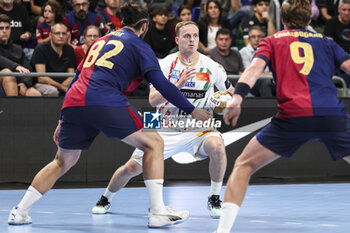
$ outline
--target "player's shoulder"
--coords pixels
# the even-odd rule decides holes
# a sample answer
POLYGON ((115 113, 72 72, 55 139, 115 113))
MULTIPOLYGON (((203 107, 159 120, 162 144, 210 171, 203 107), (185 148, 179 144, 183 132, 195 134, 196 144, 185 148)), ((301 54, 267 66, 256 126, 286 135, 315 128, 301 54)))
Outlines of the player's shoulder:
POLYGON ((199 59, 203 62, 209 65, 215 65, 215 67, 218 63, 216 62, 211 58, 210 57, 198 52, 199 56, 199 59))
POLYGON ((171 54, 170 54, 163 58, 159 60, 160 65, 161 64, 168 65, 170 66, 170 64, 173 64, 171 63, 179 59, 178 57, 178 53, 176 52, 171 54))

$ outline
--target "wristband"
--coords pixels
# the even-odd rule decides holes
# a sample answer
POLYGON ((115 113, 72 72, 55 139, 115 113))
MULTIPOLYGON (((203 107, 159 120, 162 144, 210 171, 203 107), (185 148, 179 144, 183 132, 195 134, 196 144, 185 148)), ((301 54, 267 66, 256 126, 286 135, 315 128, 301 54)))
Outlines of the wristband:
POLYGON ((250 86, 247 84, 242 82, 238 82, 235 87, 234 95, 235 94, 237 94, 241 96, 243 100, 246 96, 247 96, 250 90, 250 86))

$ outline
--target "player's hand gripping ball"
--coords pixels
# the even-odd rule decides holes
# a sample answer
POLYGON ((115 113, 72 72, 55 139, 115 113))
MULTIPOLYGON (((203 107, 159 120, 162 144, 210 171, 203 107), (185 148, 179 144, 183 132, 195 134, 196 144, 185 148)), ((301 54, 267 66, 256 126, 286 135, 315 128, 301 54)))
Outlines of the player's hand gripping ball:
POLYGON ((219 115, 223 115, 225 112, 226 107, 228 102, 232 99, 232 96, 226 91, 218 91, 214 93, 213 94, 209 99, 210 106, 213 108, 214 113, 218 114, 219 115))

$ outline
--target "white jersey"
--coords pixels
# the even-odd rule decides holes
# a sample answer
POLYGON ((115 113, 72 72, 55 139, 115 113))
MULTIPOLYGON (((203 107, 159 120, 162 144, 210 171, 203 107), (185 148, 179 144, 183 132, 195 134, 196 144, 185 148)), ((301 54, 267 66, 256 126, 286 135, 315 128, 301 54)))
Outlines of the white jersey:
MULTIPOLYGON (((181 91, 194 106, 198 108, 209 108, 208 104, 209 98, 214 92, 214 86, 219 90, 227 90, 232 86, 227 80, 227 76, 223 67, 205 55, 199 54, 197 61, 190 65, 185 64, 179 57, 177 52, 169 55, 160 61, 160 66, 163 73, 168 80, 174 84, 178 82, 184 70, 190 66, 195 67, 197 72, 194 78, 188 81, 181 91)), ((182 163, 188 163, 207 158, 208 156, 204 150, 203 145, 204 138, 214 136, 221 137, 221 133, 213 129, 196 128, 186 129, 178 127, 165 128, 157 129, 164 142, 164 160, 172 156, 176 156, 176 161, 182 163)), ((180 116, 181 119, 186 118, 191 116, 184 115, 182 111, 171 104, 171 103, 167 102, 156 107, 162 115, 162 120, 168 120, 172 116, 180 116)), ((142 166, 143 152, 137 148, 131 157, 142 166)))
MULTIPOLYGON (((174 84, 178 82, 184 70, 188 67, 196 67, 196 73, 195 78, 190 79, 181 90, 184 95, 195 107, 200 108, 207 108, 209 99, 214 92, 214 86, 219 90, 227 90, 230 86, 228 81, 227 83, 227 77, 226 73, 224 69, 221 65, 214 61, 210 58, 202 54, 198 53, 198 58, 194 63, 189 65, 182 62, 179 56, 179 53, 174 53, 169 55, 160 61, 160 66, 163 73, 168 80, 174 84)), ((166 108, 171 108, 171 115, 181 114, 180 110, 175 107, 170 103, 166 101, 166 103, 159 105, 158 108, 161 112, 165 114, 162 110, 166 105, 166 108)))

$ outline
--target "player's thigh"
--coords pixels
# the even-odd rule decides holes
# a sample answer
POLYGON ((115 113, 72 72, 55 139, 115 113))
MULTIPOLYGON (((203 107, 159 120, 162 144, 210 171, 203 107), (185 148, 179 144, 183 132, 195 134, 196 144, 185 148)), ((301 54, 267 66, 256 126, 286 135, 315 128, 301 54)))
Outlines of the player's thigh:
POLYGON ((61 113, 61 126, 58 138, 59 142, 59 147, 63 149, 70 150, 74 150, 89 149, 96 136, 101 132, 95 127, 91 125, 89 120, 86 120, 86 116, 89 114, 84 107, 72 107, 64 109, 61 113))
POLYGON ((325 144, 331 155, 334 161, 343 158, 347 161, 349 162, 349 159, 345 157, 350 156, 350 118, 340 118, 336 120, 336 121, 339 128, 334 127, 328 132, 326 132, 322 133, 321 139, 325 144))
POLYGON ((209 157, 207 153, 204 150, 203 144, 206 139, 210 137, 214 138, 220 141, 221 135, 219 132, 213 131, 205 131, 203 132, 186 132, 173 138, 167 140, 162 136, 164 140, 164 154, 165 159, 170 157, 176 155, 176 161, 181 163, 186 161, 190 158, 186 156, 192 156, 193 158, 189 159, 193 162, 205 159, 209 157), (179 153, 185 153, 188 155, 182 155, 179 153))
POLYGON ((237 159, 235 163, 235 167, 238 166, 248 166, 252 168, 253 172, 266 165, 279 158, 280 156, 276 154, 267 148, 262 145, 257 139, 255 135, 247 145, 244 149, 241 154, 237 159))
MULTIPOLYGON (((181 133, 175 132, 167 132, 165 133, 159 132, 159 136, 162 138, 164 145, 163 156, 164 160, 172 156, 175 152, 182 144, 181 133)), ((142 165, 143 158, 144 152, 140 149, 136 148, 133 153, 131 157, 131 159, 135 161, 139 164, 142 165)))
POLYGON ((122 141, 141 150, 142 151, 144 151, 148 149, 155 148, 159 149, 163 151, 164 145, 163 139, 162 139, 156 131, 151 131, 149 130, 145 131, 141 129, 133 133, 122 139, 122 141))
POLYGON ((90 106, 92 107, 87 107, 88 111, 87 119, 92 125, 98 129, 109 138, 116 138, 121 140, 138 131, 143 128, 143 124, 142 117, 138 111, 132 106, 90 106))

